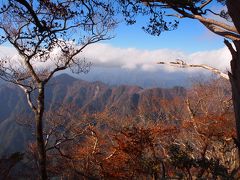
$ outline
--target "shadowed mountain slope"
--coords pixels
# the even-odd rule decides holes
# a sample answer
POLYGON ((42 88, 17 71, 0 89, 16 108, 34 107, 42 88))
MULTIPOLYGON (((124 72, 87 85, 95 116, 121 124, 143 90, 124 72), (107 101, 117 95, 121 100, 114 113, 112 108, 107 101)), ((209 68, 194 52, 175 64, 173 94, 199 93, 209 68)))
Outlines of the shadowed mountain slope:
MULTIPOLYGON (((72 104, 83 113, 92 113, 105 111, 109 111, 119 116, 133 115, 144 109, 148 111, 160 105, 159 103, 161 99, 171 99, 176 96, 185 96, 186 90, 181 87, 177 87, 170 89, 154 88, 150 89, 146 89, 136 86, 120 85, 122 86, 112 87, 100 82, 89 82, 77 79, 65 74, 62 74, 52 79, 47 86, 45 98, 46 110, 53 110, 58 109, 62 105, 72 104)), ((19 119, 24 118, 24 114, 28 114, 31 112, 27 104, 26 98, 24 94, 17 86, 6 84, 0 84, 0 154, 8 154, 15 151, 19 151, 23 150, 27 142, 32 139, 31 132, 17 123, 19 119)))

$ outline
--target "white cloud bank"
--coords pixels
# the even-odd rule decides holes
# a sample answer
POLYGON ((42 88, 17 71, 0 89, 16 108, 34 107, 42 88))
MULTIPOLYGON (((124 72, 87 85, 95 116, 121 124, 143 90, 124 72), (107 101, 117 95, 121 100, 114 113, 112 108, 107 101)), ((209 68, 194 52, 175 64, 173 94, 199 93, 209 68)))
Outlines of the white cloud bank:
MULTIPOLYGON (((97 67, 111 67, 132 70, 139 70, 151 72, 156 71, 160 69, 170 72, 180 70, 177 68, 170 67, 166 65, 157 65, 156 63, 159 61, 166 61, 164 62, 174 61, 177 59, 181 59, 188 63, 195 64, 204 64, 220 69, 224 71, 229 69, 229 63, 231 59, 231 55, 226 47, 219 49, 208 51, 202 51, 189 54, 183 52, 179 50, 170 49, 148 50, 143 50, 132 48, 122 48, 114 47, 108 44, 103 44, 99 43, 97 44, 93 44, 86 48, 80 56, 85 58, 90 61, 97 67)), ((0 57, 6 56, 11 57, 16 56, 16 51, 10 47, 0 46, 0 57)), ((196 71, 196 69, 192 70, 188 69, 187 71, 196 71)))
POLYGON ((164 66, 164 70, 169 71, 176 71, 179 69, 167 66, 155 64, 159 61, 166 61, 164 62, 174 61, 177 59, 181 59, 188 63, 193 64, 204 64, 220 69, 224 71, 228 69, 230 64, 231 56, 227 48, 228 47, 222 47, 224 48, 208 51, 202 51, 189 54, 183 52, 178 50, 169 49, 149 50, 143 50, 131 48, 119 48, 106 44, 102 44, 98 43, 88 47, 84 52, 84 56, 88 59, 92 61, 95 66, 100 67, 117 67, 131 70, 136 69, 140 69, 144 71, 154 71, 158 70, 160 66, 164 66))

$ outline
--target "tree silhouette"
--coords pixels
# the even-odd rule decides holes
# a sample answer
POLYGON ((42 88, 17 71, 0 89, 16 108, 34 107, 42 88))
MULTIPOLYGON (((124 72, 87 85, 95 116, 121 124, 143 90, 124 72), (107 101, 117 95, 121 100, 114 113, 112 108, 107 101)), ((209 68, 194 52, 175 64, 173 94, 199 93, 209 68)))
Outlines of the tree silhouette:
MULTIPOLYGON (((164 31, 170 31, 176 29, 181 19, 191 19, 195 20, 199 22, 205 27, 212 32, 224 38, 224 42, 230 51, 232 56, 231 65, 231 72, 227 72, 231 83, 232 91, 232 98, 234 106, 235 117, 236 121, 237 141, 240 141, 240 54, 239 56, 240 48, 240 23, 239 19, 240 15, 240 0, 185 0, 181 1, 173 0, 119 0, 125 20, 130 24, 136 23, 136 15, 141 14, 149 16, 149 22, 147 26, 142 28, 147 32, 152 35, 160 35, 164 31), (218 5, 224 9, 219 12, 215 12, 211 5, 218 5), (224 10, 225 5, 228 10, 224 10), (212 14, 213 18, 209 18, 212 14), (232 43, 229 42, 231 39, 232 43)), ((239 157, 240 155, 240 149, 239 151, 239 157)))
POLYGON ((112 37, 108 34, 109 30, 114 27, 116 23, 113 19, 114 12, 110 3, 106 3, 98 0, 94 1, 62 0, 58 1, 44 0, 15 0, 17 1, 8 0, 1 3, 0 12, 0 42, 9 44, 17 50, 19 56, 12 58, 2 58, 0 62, 0 77, 4 80, 15 84, 22 88, 26 95, 28 103, 35 115, 36 137, 38 156, 38 164, 40 171, 41 179, 47 179, 46 164, 46 154, 43 135, 43 122, 45 107, 44 97, 46 85, 55 73, 69 68, 74 73, 85 73, 89 71, 90 63, 85 60, 79 54, 89 45, 112 37))

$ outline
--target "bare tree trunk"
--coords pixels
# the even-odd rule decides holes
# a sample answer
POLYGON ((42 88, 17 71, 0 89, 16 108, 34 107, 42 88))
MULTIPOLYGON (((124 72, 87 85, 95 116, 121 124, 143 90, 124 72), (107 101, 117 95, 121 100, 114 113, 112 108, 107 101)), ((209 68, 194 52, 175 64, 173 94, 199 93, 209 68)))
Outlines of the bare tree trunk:
MULTIPOLYGON (((239 40, 233 41, 235 48, 234 50, 233 46, 226 40, 225 39, 225 44, 226 44, 230 51, 232 56, 231 65, 231 72, 229 72, 229 78, 231 83, 232 91, 232 97, 235 115, 236 127, 237 135, 237 139, 236 143, 238 148, 239 161, 240 163, 240 42, 239 40)), ((238 32, 240 33, 240 23, 239 19, 240 15, 240 0, 227 0, 227 5, 228 11, 238 32)))
POLYGON ((42 180, 46 180, 47 179, 46 162, 46 154, 44 142, 43 133, 43 122, 44 104, 44 91, 45 87, 43 83, 41 82, 39 85, 38 93, 37 106, 37 110, 35 115, 36 125, 36 134, 37 148, 38 158, 39 158, 38 162, 40 170, 41 178, 42 180))
MULTIPOLYGON (((239 159, 240 157, 240 118, 240 41, 234 41, 234 42, 236 49, 231 51, 232 55, 231 66, 231 74, 229 71, 229 76, 232 89, 232 96, 233 104, 234 108, 236 125, 237 137, 237 141, 236 143, 238 147, 239 159)), ((228 46, 230 47, 229 44, 228 46)))

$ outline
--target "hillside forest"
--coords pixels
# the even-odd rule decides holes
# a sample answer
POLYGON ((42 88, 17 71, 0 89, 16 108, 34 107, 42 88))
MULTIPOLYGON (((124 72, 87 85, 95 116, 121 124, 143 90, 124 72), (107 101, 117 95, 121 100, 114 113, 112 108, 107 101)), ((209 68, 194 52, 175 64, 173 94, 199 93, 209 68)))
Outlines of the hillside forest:
MULTIPOLYGON (((125 86, 113 88, 107 97, 108 90, 105 85, 97 83, 93 84, 78 80, 63 74, 61 77, 56 77, 56 81, 67 82, 71 85, 62 85, 68 87, 64 89, 58 82, 49 91, 55 92, 56 97, 60 96, 59 92, 65 92, 62 96, 61 106, 50 107, 58 101, 50 104, 44 118, 46 122, 44 136, 47 155, 47 170, 50 178, 87 179, 195 179, 201 178, 206 179, 234 179, 239 177, 239 166, 238 162, 235 126, 229 82, 222 79, 213 79, 206 81, 197 81, 188 89, 177 87, 173 89, 162 89, 158 88, 144 89, 134 86, 125 86), (87 98, 85 102, 74 92, 83 92, 85 88, 87 98), (94 90, 100 86, 98 95, 93 98, 94 90), (83 101, 84 105, 76 104, 83 101), (73 100, 71 96, 78 100, 73 100), (62 91, 57 92, 60 88, 62 91)), ((14 123, 28 131, 32 132, 29 136, 23 151, 13 153, 3 156, 0 162, 1 178, 15 179, 20 178, 33 178, 38 176, 38 171, 36 149, 36 144, 31 138, 34 134, 34 125, 31 120, 32 116, 22 112, 14 123)), ((7 135, 4 141, 6 145, 11 135, 7 135)))
MULTIPOLYGON (((0 0, 0 48, 12 50, 6 55, 0 53, 0 179, 137 179, 190 179, 240 179, 240 19, 240 0, 118 0, 114 1, 108 0, 0 0), (115 31, 123 23, 129 28, 140 20, 146 22, 142 28, 148 35, 159 36, 164 32, 176 30, 183 19, 189 22, 184 31, 188 30, 195 31, 192 21, 196 22, 208 31, 220 38, 230 56, 228 62, 230 68, 227 73, 217 69, 200 64, 188 65, 192 67, 202 67, 218 75, 212 78, 204 79, 194 79, 190 87, 183 87, 177 86, 170 88, 144 88, 134 85, 110 86, 101 82, 89 82, 71 77, 83 73, 87 74, 93 64, 90 59, 86 59, 85 53, 89 47, 95 52, 93 44, 97 45, 115 37, 115 31)), ((184 60, 176 58, 167 62, 156 62, 156 66, 175 65, 185 68, 187 64, 184 60)), ((122 56, 113 59, 115 66, 122 56)), ((111 56, 111 52, 107 49, 105 54, 111 56)))

